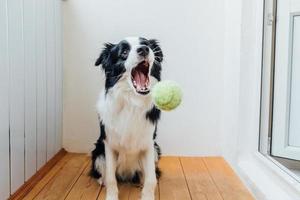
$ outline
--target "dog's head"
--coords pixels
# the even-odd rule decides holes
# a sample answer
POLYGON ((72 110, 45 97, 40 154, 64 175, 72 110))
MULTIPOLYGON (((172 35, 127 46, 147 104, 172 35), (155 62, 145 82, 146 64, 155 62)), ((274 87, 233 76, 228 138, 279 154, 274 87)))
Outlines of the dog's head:
POLYGON ((133 90, 136 94, 141 95, 146 95, 150 92, 152 84, 156 81, 160 81, 161 63, 163 59, 162 51, 157 41, 152 39, 148 40, 144 38, 135 37, 131 37, 123 40, 117 44, 106 43, 104 48, 100 55, 95 64, 97 66, 101 65, 105 73, 106 79, 105 83, 105 87, 106 91, 113 87, 118 83, 122 83, 128 86, 128 89, 133 90))

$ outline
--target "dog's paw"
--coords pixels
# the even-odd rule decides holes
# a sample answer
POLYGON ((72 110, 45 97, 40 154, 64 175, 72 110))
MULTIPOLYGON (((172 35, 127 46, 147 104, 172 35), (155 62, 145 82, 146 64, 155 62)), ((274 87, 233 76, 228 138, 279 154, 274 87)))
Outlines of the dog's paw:
POLYGON ((141 198, 141 200, 155 200, 154 194, 143 194, 141 198))
POLYGON ((101 177, 96 181, 98 182, 100 186, 104 186, 104 182, 102 177, 101 177))

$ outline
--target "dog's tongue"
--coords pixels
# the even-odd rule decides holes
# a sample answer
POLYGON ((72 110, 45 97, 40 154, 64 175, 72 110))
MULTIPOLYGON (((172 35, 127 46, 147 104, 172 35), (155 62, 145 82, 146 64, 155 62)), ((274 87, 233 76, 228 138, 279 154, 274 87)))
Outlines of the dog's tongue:
POLYGON ((142 73, 137 71, 134 75, 134 80, 136 81, 137 89, 139 90, 146 87, 146 79, 147 79, 145 75, 142 73))

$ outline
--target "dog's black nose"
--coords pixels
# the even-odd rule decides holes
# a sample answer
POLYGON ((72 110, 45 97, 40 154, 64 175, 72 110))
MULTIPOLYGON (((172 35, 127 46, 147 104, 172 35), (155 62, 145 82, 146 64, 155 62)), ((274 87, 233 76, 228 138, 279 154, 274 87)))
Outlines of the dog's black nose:
POLYGON ((137 53, 141 56, 146 57, 149 53, 149 47, 147 46, 142 46, 137 49, 137 53))

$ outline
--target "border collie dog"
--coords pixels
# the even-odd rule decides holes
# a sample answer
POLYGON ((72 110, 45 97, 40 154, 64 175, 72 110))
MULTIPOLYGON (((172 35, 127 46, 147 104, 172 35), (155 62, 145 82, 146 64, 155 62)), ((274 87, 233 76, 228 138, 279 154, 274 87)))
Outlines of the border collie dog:
POLYGON ((157 124, 160 117, 160 110, 155 107, 151 99, 150 92, 153 85, 161 80, 161 64, 163 57, 161 48, 156 40, 137 37, 130 37, 116 44, 106 43, 103 50, 94 65, 101 66, 105 73, 105 88, 100 95, 97 105, 97 109, 100 123, 100 136, 92 153, 92 161, 91 176, 97 179, 100 184, 105 184, 107 191, 106 200, 118 200, 118 191, 117 182, 143 183, 142 196, 142 200, 154 200, 154 196, 157 179, 160 174, 157 164, 160 156, 160 149, 155 141, 156 137, 157 124))

